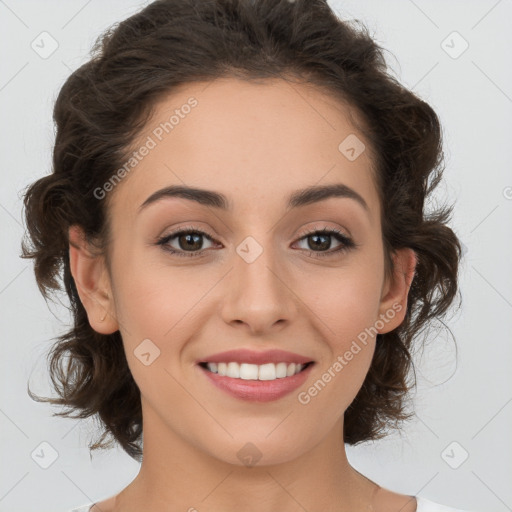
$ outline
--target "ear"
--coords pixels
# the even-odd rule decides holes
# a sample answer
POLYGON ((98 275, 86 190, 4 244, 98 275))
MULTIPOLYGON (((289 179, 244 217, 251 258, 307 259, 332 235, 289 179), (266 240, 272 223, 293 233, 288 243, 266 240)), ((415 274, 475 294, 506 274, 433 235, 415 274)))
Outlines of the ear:
POLYGON ((69 249, 70 269, 81 301, 87 312, 89 323, 94 330, 102 334, 111 334, 118 330, 119 326, 114 313, 114 305, 110 280, 103 256, 95 254, 85 238, 83 230, 78 225, 74 225, 69 228, 69 249))
POLYGON ((381 335, 391 331, 397 327, 402 323, 407 311, 407 303, 408 295, 414 276, 417 263, 417 256, 413 249, 409 248, 402 248, 394 252, 392 256, 394 267, 391 277, 387 278, 383 287, 379 311, 380 324, 384 324, 383 328, 377 330, 381 335))

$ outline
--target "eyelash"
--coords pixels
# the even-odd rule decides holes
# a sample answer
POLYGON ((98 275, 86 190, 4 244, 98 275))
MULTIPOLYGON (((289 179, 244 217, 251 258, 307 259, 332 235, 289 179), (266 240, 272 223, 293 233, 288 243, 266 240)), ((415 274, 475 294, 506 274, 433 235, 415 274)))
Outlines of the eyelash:
MULTIPOLYGON (((334 255, 341 254, 358 246, 354 241, 335 228, 324 228, 319 230, 317 229, 309 231, 297 240, 300 241, 312 235, 331 235, 343 244, 338 248, 332 251, 308 251, 310 256, 317 258, 331 257, 334 255)), ((168 246, 169 241, 178 236, 184 234, 190 234, 203 235, 212 242, 215 240, 209 234, 192 227, 185 227, 162 237, 157 240, 156 245, 162 246, 163 250, 180 257, 200 257, 206 249, 193 252, 187 252, 180 250, 173 249, 168 246)))

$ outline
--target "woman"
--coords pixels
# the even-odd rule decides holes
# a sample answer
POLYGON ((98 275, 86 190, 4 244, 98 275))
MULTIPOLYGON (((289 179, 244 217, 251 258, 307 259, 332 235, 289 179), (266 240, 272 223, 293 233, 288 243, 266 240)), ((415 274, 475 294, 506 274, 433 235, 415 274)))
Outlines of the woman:
POLYGON ((446 312, 456 296, 460 243, 448 225, 450 207, 426 213, 424 202, 441 178, 442 148, 439 120, 432 108, 388 75, 381 50, 367 34, 337 19, 325 1, 231 0, 158 0, 104 35, 91 60, 72 74, 62 88, 55 106, 56 136, 53 173, 31 185, 25 196, 28 235, 23 254, 34 259, 36 277, 42 293, 49 294, 61 276, 74 313, 74 326, 52 349, 52 378, 61 398, 44 400, 67 406, 82 418, 98 413, 106 430, 92 449, 103 448, 108 434, 142 465, 136 479, 114 497, 76 510, 94 512, 131 512, 143 510, 220 510, 454 511, 418 496, 403 495, 381 487, 350 467, 344 445, 377 439, 409 416, 405 411, 411 365, 409 350, 419 329, 446 312), (69 357, 65 372, 58 365, 69 357))

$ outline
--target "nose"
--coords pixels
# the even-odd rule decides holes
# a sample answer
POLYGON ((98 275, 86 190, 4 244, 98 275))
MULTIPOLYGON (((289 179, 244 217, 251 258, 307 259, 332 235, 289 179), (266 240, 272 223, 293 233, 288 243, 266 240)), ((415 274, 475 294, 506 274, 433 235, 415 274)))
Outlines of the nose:
POLYGON ((223 320, 228 324, 244 329, 254 335, 271 334, 279 331, 292 321, 297 312, 297 298, 292 289, 289 276, 283 265, 278 262, 275 252, 259 243, 253 237, 250 237, 240 244, 234 257, 233 267, 228 277, 225 281, 224 298, 222 313, 223 320))

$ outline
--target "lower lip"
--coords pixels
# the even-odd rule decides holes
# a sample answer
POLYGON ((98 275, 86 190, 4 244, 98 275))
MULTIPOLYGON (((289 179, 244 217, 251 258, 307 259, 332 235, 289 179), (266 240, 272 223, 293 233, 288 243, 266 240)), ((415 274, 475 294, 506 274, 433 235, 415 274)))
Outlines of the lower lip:
POLYGON ((295 375, 288 377, 275 379, 270 381, 248 380, 238 379, 225 376, 221 376, 206 369, 199 365, 199 367, 206 375, 215 386, 236 398, 248 401, 265 402, 277 400, 292 392, 302 385, 308 377, 311 370, 315 363, 309 365, 306 369, 295 375))
POLYGON ((292 392, 304 383, 308 377, 314 364, 309 365, 306 369, 290 377, 283 377, 282 379, 268 380, 251 380, 235 379, 231 377, 222 376, 217 373, 213 373, 199 365, 199 367, 216 387, 236 398, 253 402, 269 402, 273 400, 278 400, 292 392))

